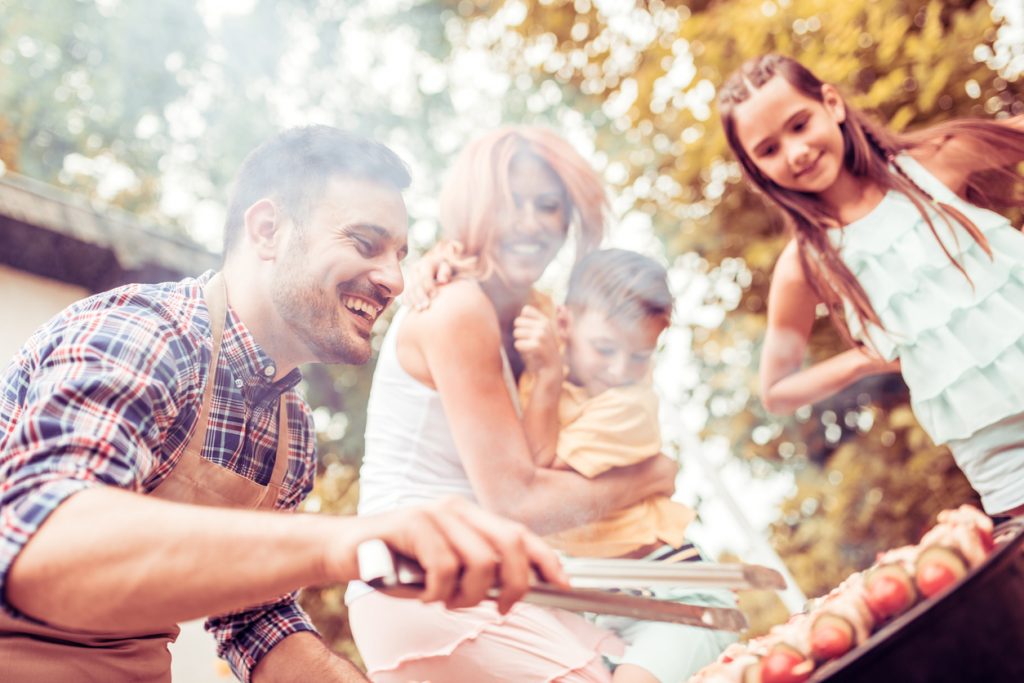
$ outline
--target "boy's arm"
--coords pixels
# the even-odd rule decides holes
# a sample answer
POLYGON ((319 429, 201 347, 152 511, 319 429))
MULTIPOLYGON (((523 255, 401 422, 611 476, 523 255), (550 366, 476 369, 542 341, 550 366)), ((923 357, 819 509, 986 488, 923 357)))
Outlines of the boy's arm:
POLYGON ((529 384, 522 417, 523 426, 534 463, 538 467, 550 467, 555 460, 556 450, 559 433, 559 403, 561 398, 562 376, 562 361, 554 331, 550 319, 538 309, 532 306, 525 306, 514 322, 513 331, 515 349, 520 353, 528 372, 529 384))

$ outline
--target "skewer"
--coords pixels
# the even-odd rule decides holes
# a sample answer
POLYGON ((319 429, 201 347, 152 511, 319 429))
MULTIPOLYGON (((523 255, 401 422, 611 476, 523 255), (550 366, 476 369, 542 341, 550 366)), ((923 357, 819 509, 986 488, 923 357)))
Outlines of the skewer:
MULTIPOLYGON (((744 615, 738 609, 692 605, 616 592, 620 589, 661 587, 690 588, 783 588, 785 584, 781 576, 773 570, 761 566, 734 564, 722 565, 703 562, 661 563, 638 560, 618 560, 567 558, 562 562, 572 588, 564 589, 536 580, 521 600, 526 602, 573 611, 618 615, 647 620, 664 621, 720 630, 739 631, 748 626, 744 615)), ((425 576, 423 570, 414 560, 393 553, 383 541, 376 539, 360 544, 357 553, 361 578, 373 587, 395 597, 414 597, 423 589, 425 576)), ((498 589, 493 587, 487 597, 497 598, 498 589)))
POLYGON ((563 558, 562 564, 574 588, 653 588, 657 587, 688 588, 767 589, 783 590, 787 584, 780 573, 768 567, 746 564, 725 564, 706 562, 662 563, 636 560, 577 558, 563 558))

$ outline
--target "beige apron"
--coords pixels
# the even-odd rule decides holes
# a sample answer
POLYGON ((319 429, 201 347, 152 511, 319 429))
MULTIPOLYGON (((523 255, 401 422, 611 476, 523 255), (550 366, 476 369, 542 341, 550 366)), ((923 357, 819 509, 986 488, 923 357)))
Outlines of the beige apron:
MULTIPOLYGON (((156 634, 132 634, 77 631, 17 620, 0 612, 0 680, 4 683, 169 683, 171 679, 168 645, 178 636, 178 626, 171 624, 156 634)), ((275 463, 270 482, 265 487, 201 457, 206 434, 227 307, 225 286, 221 275, 217 272, 204 288, 210 319, 213 343, 211 362, 197 425, 173 470, 149 495, 169 500, 200 505, 272 509, 279 496, 287 469, 289 440, 284 395, 279 401, 279 431, 275 463)))

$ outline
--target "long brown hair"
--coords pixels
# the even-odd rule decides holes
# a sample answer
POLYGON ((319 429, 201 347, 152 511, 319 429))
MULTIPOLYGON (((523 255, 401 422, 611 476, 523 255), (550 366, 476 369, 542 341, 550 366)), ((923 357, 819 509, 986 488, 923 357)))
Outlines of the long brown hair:
MULTIPOLYGON (((955 137, 971 141, 971 154, 987 160, 992 169, 969 176, 963 199, 985 208, 1024 206, 1024 201, 1013 191, 1022 177, 1008 167, 1024 159, 1024 133, 990 121, 967 119, 940 124, 912 134, 896 134, 870 120, 864 113, 846 103, 846 116, 840 127, 844 144, 844 167, 853 176, 876 184, 884 190, 896 190, 907 196, 925 219, 931 231, 950 261, 970 281, 969 276, 940 238, 931 215, 938 215, 956 238, 955 224, 959 224, 991 256, 987 240, 978 228, 954 206, 938 201, 913 181, 893 161, 897 153, 916 148, 941 145, 955 137), (991 183, 992 176, 1000 176, 1003 182, 991 183)), ((822 228, 841 225, 818 195, 783 188, 764 175, 743 148, 736 133, 734 109, 777 74, 805 96, 822 103, 824 83, 800 63, 783 55, 769 54, 746 61, 721 87, 718 97, 719 112, 729 146, 739 160, 746 179, 782 209, 798 246, 799 259, 805 274, 815 292, 827 306, 830 317, 847 343, 856 344, 844 315, 844 301, 849 303, 865 329, 868 322, 884 327, 862 287, 822 228)))

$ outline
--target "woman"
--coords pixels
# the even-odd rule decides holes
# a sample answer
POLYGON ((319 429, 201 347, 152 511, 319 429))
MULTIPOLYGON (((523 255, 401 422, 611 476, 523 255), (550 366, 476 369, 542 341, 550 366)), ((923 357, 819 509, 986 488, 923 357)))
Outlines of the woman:
MULTIPOLYGON (((464 256, 476 259, 472 271, 440 289, 429 309, 399 311, 381 348, 370 399, 359 512, 369 514, 453 494, 466 497, 544 534, 579 525, 656 494, 671 494, 676 466, 663 456, 590 480, 568 471, 536 468, 519 419, 515 384, 524 364, 513 344, 513 320, 534 296, 532 288, 572 230, 579 255, 596 247, 603 233, 606 199, 598 176, 565 141, 543 128, 502 128, 470 143, 456 161, 441 194, 441 219, 445 237, 462 245, 464 256)), ((374 681, 607 681, 610 677, 600 653, 622 647, 615 637, 574 614, 520 604, 505 613, 504 605, 456 609, 392 599, 357 587, 350 591, 350 618, 356 641, 374 681)), ((462 581, 492 583, 494 572, 464 576, 462 581)), ((537 381, 562 381, 560 376, 537 381)))

